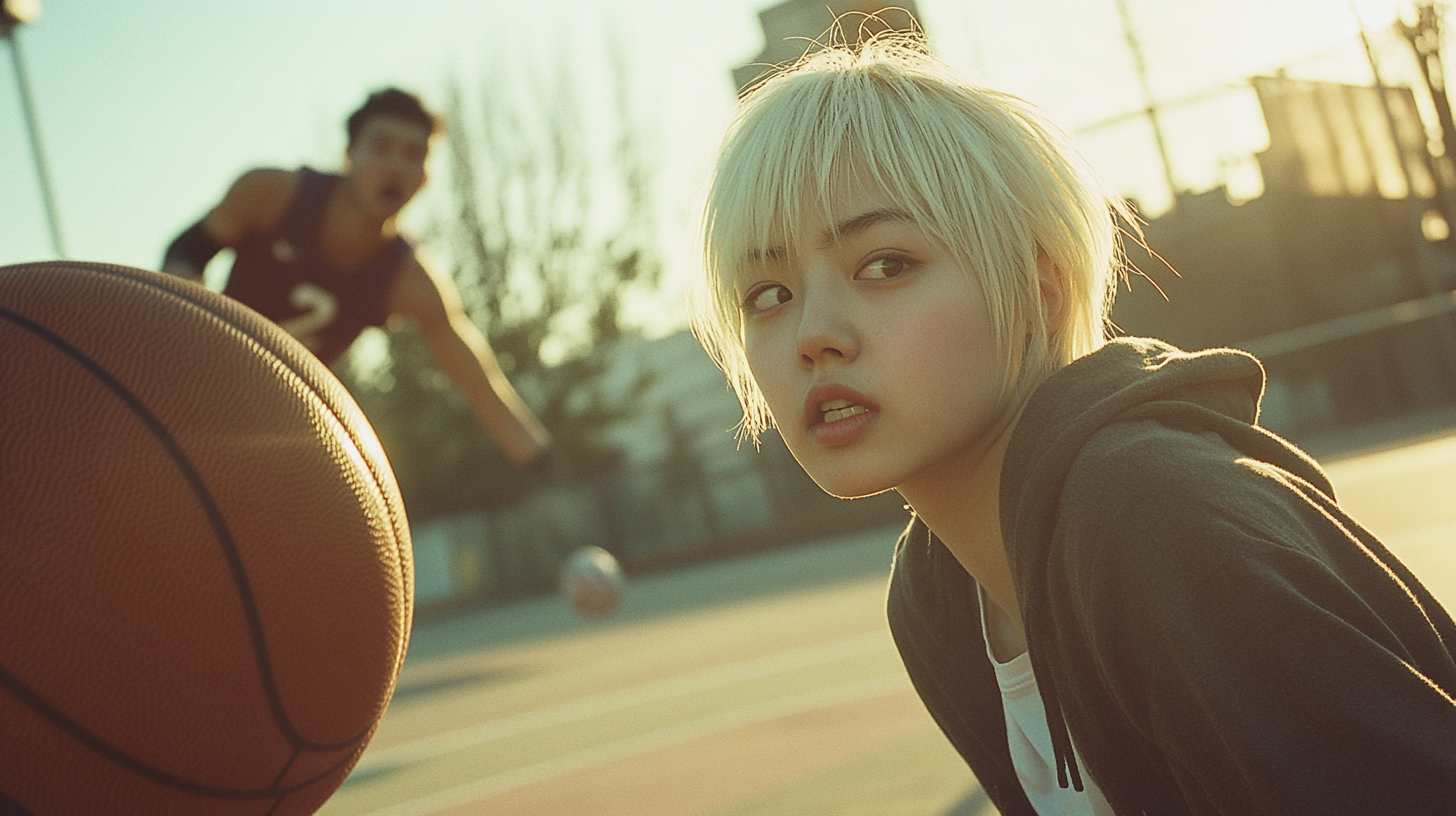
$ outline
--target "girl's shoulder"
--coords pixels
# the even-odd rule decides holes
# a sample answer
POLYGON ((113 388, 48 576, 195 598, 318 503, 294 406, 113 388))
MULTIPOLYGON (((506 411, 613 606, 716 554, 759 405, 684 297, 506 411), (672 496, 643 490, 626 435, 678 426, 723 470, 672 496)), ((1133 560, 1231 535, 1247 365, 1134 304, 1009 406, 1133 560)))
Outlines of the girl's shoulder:
POLYGON ((1311 498, 1315 493, 1309 484, 1280 465, 1251 457, 1215 433, 1176 429, 1153 420, 1113 424, 1092 435, 1070 468, 1060 499, 1053 546, 1072 586, 1093 594, 1131 592, 1179 598, 1213 574, 1266 556, 1308 552, 1322 544, 1330 521, 1311 498))

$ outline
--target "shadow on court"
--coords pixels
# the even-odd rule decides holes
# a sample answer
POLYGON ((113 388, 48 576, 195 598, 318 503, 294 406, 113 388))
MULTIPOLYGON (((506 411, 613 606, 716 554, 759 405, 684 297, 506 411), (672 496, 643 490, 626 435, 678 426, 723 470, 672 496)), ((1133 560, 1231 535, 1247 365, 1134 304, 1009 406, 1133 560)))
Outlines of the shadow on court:
POLYGON ((999 812, 992 804, 987 794, 979 785, 975 785, 964 797, 940 816, 993 816, 999 812))

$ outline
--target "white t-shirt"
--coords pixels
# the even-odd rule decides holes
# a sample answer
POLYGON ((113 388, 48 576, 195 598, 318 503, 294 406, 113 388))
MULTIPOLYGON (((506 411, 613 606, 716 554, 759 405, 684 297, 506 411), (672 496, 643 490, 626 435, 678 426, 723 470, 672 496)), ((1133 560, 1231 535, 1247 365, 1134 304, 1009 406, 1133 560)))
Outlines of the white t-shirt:
POLYGON ((1024 651, 1004 663, 997 660, 991 649, 986 617, 986 602, 978 586, 983 634, 987 647, 987 655, 993 665, 1002 697, 1010 755, 1022 787, 1038 816, 1114 816, 1113 811, 1094 782, 1085 771, 1081 774, 1084 790, 1080 792, 1071 787, 1063 788, 1058 785, 1055 760, 1044 708, 1028 653, 1024 651))

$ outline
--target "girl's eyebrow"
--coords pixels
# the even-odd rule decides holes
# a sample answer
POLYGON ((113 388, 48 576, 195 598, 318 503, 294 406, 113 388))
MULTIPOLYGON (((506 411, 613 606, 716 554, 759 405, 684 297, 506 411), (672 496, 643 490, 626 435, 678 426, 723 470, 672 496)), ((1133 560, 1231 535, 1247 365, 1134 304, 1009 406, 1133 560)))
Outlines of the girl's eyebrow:
MULTIPOLYGON (((893 208, 878 208, 846 219, 825 230, 819 240, 819 247, 826 248, 839 240, 853 236, 881 223, 890 222, 909 222, 913 220, 907 212, 893 208)), ((784 245, 777 245, 764 249, 750 249, 746 252, 748 263, 753 264, 762 264, 781 260, 788 254, 784 245)))
POLYGON ((838 240, 855 235, 881 223, 895 221, 909 222, 913 220, 907 212, 892 208, 878 208, 844 220, 824 232, 820 239, 820 247, 826 247, 838 240))

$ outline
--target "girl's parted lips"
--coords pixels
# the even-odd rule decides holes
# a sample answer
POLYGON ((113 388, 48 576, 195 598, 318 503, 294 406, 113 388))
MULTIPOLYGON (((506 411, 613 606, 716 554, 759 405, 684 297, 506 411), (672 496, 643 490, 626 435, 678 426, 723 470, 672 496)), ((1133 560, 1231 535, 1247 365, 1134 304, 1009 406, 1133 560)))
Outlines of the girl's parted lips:
POLYGON ((832 422, 866 412, 877 410, 877 406, 865 396, 846 386, 835 384, 827 384, 812 388, 805 402, 805 427, 832 422))

